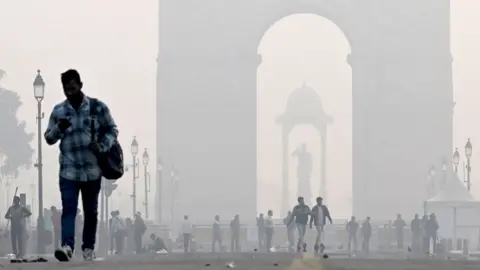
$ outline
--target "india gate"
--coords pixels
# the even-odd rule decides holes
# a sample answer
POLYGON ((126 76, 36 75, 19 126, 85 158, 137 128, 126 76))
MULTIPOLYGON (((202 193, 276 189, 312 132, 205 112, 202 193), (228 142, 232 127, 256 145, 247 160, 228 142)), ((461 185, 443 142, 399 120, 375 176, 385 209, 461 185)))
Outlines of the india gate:
MULTIPOLYGON (((425 177, 431 164, 439 166, 444 157, 451 157, 452 147, 453 92, 452 79, 452 57, 450 51, 450 0, 414 0, 392 1, 366 0, 159 0, 159 37, 157 87, 157 152, 165 170, 174 167, 178 173, 177 182, 173 184, 167 171, 163 173, 162 190, 162 203, 163 220, 169 220, 173 202, 179 214, 187 213, 197 220, 211 220, 217 212, 227 219, 238 213, 244 220, 253 219, 257 210, 257 70, 263 59, 257 52, 261 38, 274 23, 289 15, 306 13, 321 16, 333 22, 343 33, 350 44, 351 54, 345 58, 352 70, 352 158, 353 214, 362 218, 368 215, 375 219, 393 218, 396 212, 408 216, 421 211, 425 193, 425 177), (179 192, 171 193, 175 184, 179 192)), ((331 186, 336 179, 328 179, 331 186)))

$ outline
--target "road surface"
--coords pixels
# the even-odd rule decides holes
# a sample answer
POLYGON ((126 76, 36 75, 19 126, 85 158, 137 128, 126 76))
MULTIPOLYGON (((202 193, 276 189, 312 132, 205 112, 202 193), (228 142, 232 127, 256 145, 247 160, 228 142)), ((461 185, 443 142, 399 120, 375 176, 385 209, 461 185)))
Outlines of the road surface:
POLYGON ((12 264, 5 260, 1 261, 0 269, 31 270, 49 270, 64 269, 85 270, 89 269, 116 270, 199 270, 224 270, 230 268, 237 270, 278 270, 282 269, 291 270, 402 270, 480 270, 480 261, 466 260, 432 260, 380 259, 353 259, 334 257, 327 260, 285 253, 250 253, 224 254, 199 254, 185 255, 181 254, 167 255, 149 255, 132 257, 110 258, 104 261, 90 262, 78 262, 60 263, 56 262, 12 264))

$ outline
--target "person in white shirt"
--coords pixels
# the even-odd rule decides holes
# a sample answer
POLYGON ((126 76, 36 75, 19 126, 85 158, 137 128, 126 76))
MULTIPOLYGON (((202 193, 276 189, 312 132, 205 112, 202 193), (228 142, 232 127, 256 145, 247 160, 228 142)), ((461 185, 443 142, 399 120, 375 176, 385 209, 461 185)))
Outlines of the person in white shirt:
POLYGON ((272 242, 274 231, 273 212, 272 210, 268 210, 267 216, 265 219, 265 226, 266 242, 266 246, 267 252, 270 252, 272 247, 272 242))
POLYGON ((124 243, 125 235, 125 221, 121 217, 119 211, 117 210, 112 213, 113 215, 111 221, 111 232, 115 240, 116 254, 120 256, 123 252, 124 243))
POLYGON ((189 252, 189 247, 192 239, 193 227, 191 223, 188 218, 188 215, 185 215, 182 224, 182 231, 184 242, 184 251, 185 253, 189 252))
POLYGON ((288 243, 288 251, 290 252, 294 252, 295 238, 295 232, 296 226, 295 228, 295 223, 291 222, 289 225, 289 222, 292 218, 292 211, 288 211, 287 215, 284 219, 283 221, 286 226, 288 243))

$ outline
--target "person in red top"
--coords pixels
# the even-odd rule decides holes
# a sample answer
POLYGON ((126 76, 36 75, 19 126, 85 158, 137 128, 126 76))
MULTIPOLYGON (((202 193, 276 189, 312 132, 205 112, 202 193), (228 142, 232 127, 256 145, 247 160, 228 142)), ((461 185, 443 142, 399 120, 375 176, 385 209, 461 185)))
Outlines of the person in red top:
POLYGON ((52 206, 50 210, 51 210, 52 214, 51 219, 53 226, 53 240, 54 248, 57 249, 60 247, 61 241, 61 212, 57 210, 58 209, 54 206, 52 206))

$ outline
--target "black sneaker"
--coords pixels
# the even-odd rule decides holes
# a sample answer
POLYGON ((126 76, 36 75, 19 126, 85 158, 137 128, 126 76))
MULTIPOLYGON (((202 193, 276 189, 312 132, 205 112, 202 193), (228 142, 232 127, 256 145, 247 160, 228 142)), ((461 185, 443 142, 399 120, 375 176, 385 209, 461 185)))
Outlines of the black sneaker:
POLYGON ((57 260, 61 262, 67 262, 71 260, 72 258, 72 249, 68 246, 63 246, 62 248, 56 249, 54 255, 57 260))

